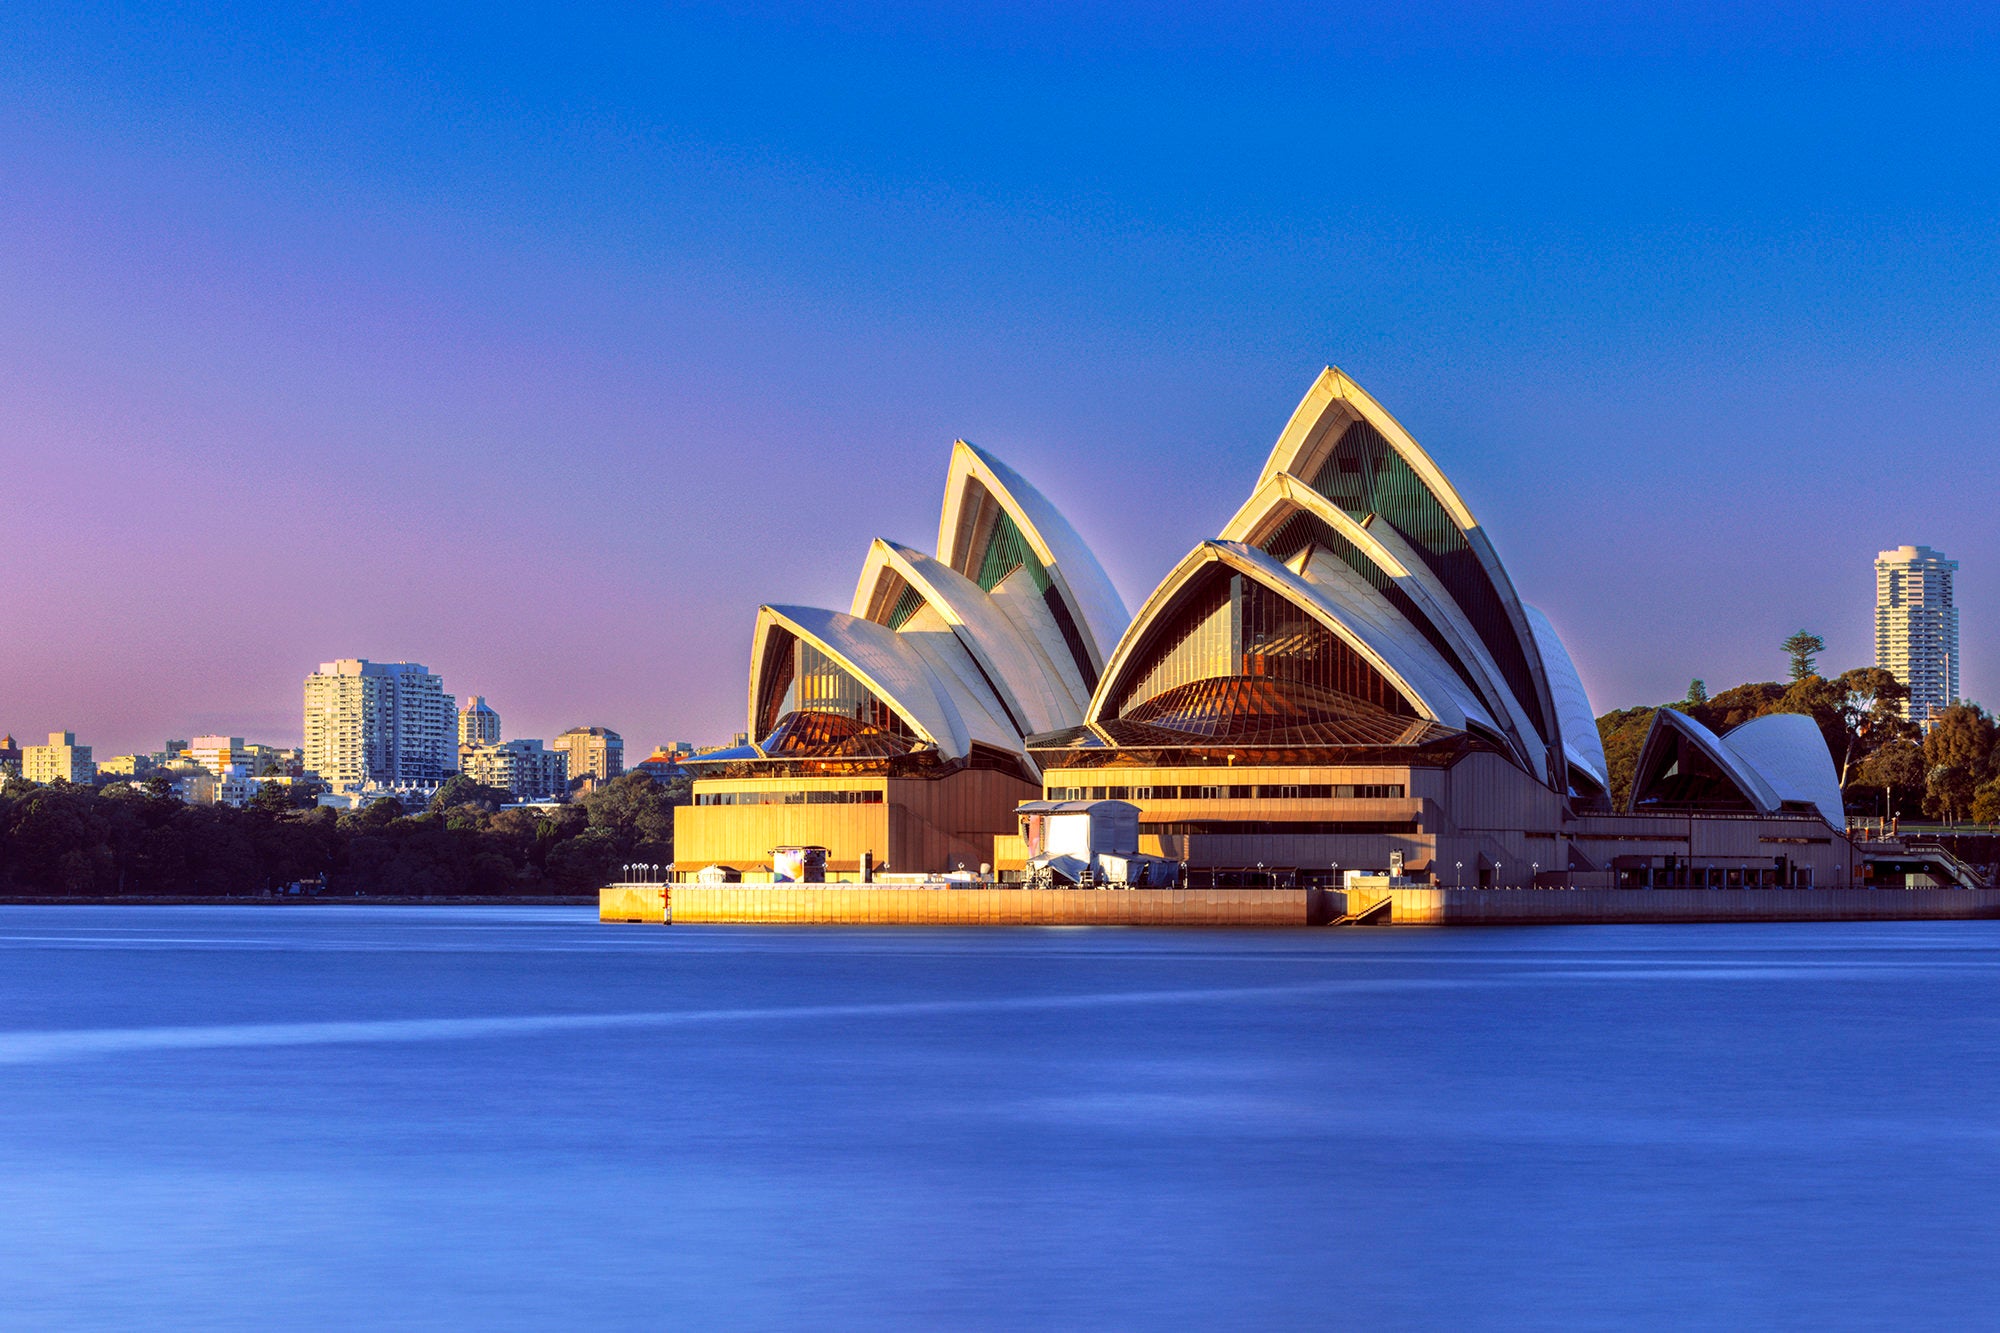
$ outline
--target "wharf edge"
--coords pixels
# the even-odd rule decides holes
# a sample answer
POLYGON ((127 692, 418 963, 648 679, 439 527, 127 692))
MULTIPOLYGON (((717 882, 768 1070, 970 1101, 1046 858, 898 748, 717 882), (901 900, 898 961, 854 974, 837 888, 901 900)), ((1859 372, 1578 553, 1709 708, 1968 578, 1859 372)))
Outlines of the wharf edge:
POLYGON ((1618 890, 1407 888, 1386 889, 1055 889, 857 885, 637 885, 609 885, 599 892, 600 921, 622 923, 979 926, 1095 925, 1270 928, 1363 925, 1644 924, 1753 921, 1958 920, 2000 918, 2000 890, 1924 888, 1618 890))

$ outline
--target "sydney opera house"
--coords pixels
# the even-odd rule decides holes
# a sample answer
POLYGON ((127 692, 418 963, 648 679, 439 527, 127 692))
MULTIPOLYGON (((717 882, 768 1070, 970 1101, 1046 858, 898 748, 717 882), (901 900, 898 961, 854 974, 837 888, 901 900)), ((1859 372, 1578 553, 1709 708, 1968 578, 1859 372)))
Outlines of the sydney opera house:
POLYGON ((825 847, 828 879, 963 872, 1018 876, 1027 858, 1015 811, 1023 802, 1121 800, 1139 808, 1140 852, 1176 861, 1190 885, 1304 885, 1400 863, 1409 877, 1442 885, 1758 887, 1840 884, 1851 879, 1840 794, 1826 745, 1810 718, 1766 716, 1719 737, 1679 712, 1659 713, 1624 808, 1615 810, 1592 708, 1572 658, 1547 618, 1522 600, 1468 506, 1408 432, 1341 371, 1327 369, 1298 406, 1243 505, 1216 537, 1192 549, 1131 616, 1084 540, 1037 488, 992 455, 960 441, 952 451, 935 555, 878 539, 869 551, 847 612, 767 605, 756 616, 748 691, 750 745, 701 757, 693 804, 676 815, 677 873, 769 878, 778 848, 825 847))

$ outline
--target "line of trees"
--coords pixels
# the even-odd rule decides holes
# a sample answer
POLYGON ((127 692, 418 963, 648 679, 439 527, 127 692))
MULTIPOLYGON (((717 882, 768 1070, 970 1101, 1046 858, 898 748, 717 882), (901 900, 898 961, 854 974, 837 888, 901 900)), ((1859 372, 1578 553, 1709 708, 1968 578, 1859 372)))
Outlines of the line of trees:
POLYGON ((616 877, 618 866, 629 862, 666 863, 672 860, 673 808, 690 798, 686 779, 664 784, 643 773, 630 773, 570 804, 549 811, 500 809, 512 796, 459 775, 446 782, 426 809, 408 813, 392 798, 353 812, 306 805, 276 785, 264 788, 245 808, 186 805, 162 782, 140 787, 122 783, 102 789, 59 782, 44 786, 13 779, 0 792, 0 893, 86 897, 114 895, 213 896, 255 894, 323 876, 328 893, 406 896, 523 895, 588 892, 616 877))

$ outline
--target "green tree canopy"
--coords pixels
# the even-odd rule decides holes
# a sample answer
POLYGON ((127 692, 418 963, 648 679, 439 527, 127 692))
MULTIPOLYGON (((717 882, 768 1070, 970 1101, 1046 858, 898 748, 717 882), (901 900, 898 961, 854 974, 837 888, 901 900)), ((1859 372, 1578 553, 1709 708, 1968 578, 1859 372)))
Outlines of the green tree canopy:
POLYGON ((1825 651, 1826 646, 1823 638, 1804 629, 1800 629, 1790 636, 1780 645, 1789 658, 1791 679, 1796 681, 1815 673, 1817 655, 1825 651))

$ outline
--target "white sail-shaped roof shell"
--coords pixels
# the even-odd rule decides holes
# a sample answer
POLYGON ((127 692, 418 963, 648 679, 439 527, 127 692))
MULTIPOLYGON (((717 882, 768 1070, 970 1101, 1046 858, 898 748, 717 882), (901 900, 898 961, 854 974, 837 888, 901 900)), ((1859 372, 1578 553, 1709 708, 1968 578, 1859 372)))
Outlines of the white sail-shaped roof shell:
POLYGON ((986 691, 975 686, 977 671, 965 649, 948 634, 925 642, 859 617, 813 607, 760 607, 752 649, 748 723, 754 739, 763 722, 758 716, 767 643, 772 632, 781 629, 817 648, 894 710, 920 738, 933 743, 943 759, 962 758, 976 741, 1018 754, 1020 747, 1019 733, 980 696, 986 691))
POLYGON ((1538 645, 1560 726, 1565 756, 1570 764, 1582 770, 1604 791, 1610 790, 1608 767, 1592 706, 1573 660, 1548 617, 1534 606, 1523 606, 1538 645))
POLYGON ((1774 714, 1756 718, 1719 737, 1696 720, 1674 709, 1659 709, 1641 750, 1628 808, 1637 809, 1643 793, 1637 785, 1649 771, 1662 738, 1671 730, 1693 742, 1734 782, 1760 813, 1776 813, 1787 803, 1809 806, 1837 830, 1845 827, 1844 802, 1825 738, 1811 717, 1799 714, 1774 714))
POLYGON ((1811 717, 1799 714, 1772 714, 1750 720, 1731 730, 1722 740, 1739 759, 1755 770, 1780 801, 1797 802, 1812 806, 1835 828, 1845 828, 1845 811, 1836 771, 1823 733, 1811 717))
MULTIPOLYGON (((1101 673, 1111 650, 1129 623, 1129 614, 1106 572, 1065 517, 1032 485, 995 456, 962 440, 955 442, 940 521, 937 550, 940 561, 955 566, 961 530, 970 517, 967 506, 973 483, 996 500, 1030 545, 1081 634, 1088 671, 1078 662, 1079 693, 1087 698, 1091 681, 1101 673)), ((1056 660, 1068 662, 1073 656, 1050 615, 1029 598, 1015 598, 1009 609, 1056 660)))
POLYGON ((1506 626, 1495 631, 1512 643, 1487 645, 1495 661, 1518 654, 1526 673, 1526 690, 1534 697, 1521 700, 1525 710, 1546 720, 1546 726, 1535 730, 1544 745, 1543 762, 1535 767, 1560 786, 1564 757, 1560 741, 1560 724, 1531 627, 1505 570, 1486 535, 1443 473, 1394 417, 1339 369, 1326 368, 1296 409, 1271 452, 1259 481, 1260 487, 1281 473, 1311 479, 1353 422, 1365 421, 1403 462, 1458 531, 1499 603, 1506 626))
POLYGON ((1629 808, 1637 810, 1644 792, 1639 785, 1649 771, 1658 749, 1670 735, 1677 735, 1695 746, 1728 778, 1759 813, 1770 813, 1780 809, 1781 799, 1759 771, 1740 756, 1721 738, 1695 719, 1677 710, 1662 708, 1657 711, 1641 749, 1635 769, 1634 785, 1628 801, 1629 808))
MULTIPOLYGON (((1482 640, 1433 573, 1386 522, 1358 522, 1299 477, 1280 472, 1268 478, 1223 529, 1222 538, 1261 547, 1294 512, 1307 512, 1350 543, 1405 595, 1455 653, 1470 678, 1461 681, 1480 700, 1521 763, 1532 772, 1540 772, 1546 763, 1534 724, 1515 697, 1482 640)), ((1383 596, 1357 576, 1339 583, 1344 587, 1362 584, 1377 603, 1383 596)), ((1420 629, 1412 629, 1427 651, 1438 654, 1420 629)), ((1439 656, 1437 669, 1457 675, 1457 671, 1439 656)))
POLYGON ((1169 616, 1205 569, 1219 563, 1252 579, 1297 605, 1349 646, 1396 689, 1420 716, 1463 731, 1472 723, 1494 731, 1495 725, 1485 708, 1400 617, 1382 614, 1387 604, 1371 605, 1361 593, 1374 592, 1357 579, 1341 595, 1276 561, 1264 551, 1242 543, 1212 541, 1195 548, 1157 588, 1114 653, 1091 706, 1090 722, 1104 721, 1128 678, 1147 667, 1148 626, 1169 616))
POLYGON ((1089 699, 1074 693, 1075 671, 1063 672, 1040 645, 983 590, 956 570, 911 548, 879 539, 872 544, 856 589, 850 613, 866 619, 884 581, 893 575, 918 592, 937 621, 936 629, 925 616, 896 630, 904 635, 953 634, 985 675, 981 687, 999 693, 998 705, 1023 735, 1077 725, 1083 718, 1089 699))

